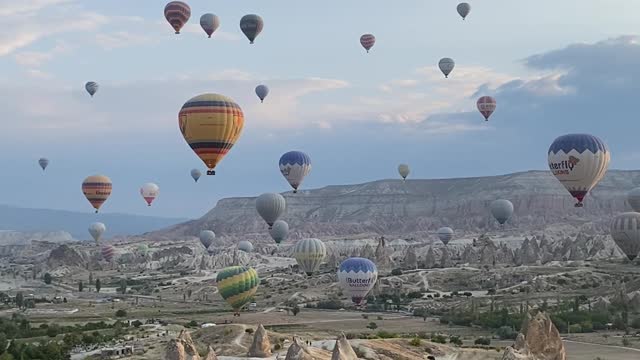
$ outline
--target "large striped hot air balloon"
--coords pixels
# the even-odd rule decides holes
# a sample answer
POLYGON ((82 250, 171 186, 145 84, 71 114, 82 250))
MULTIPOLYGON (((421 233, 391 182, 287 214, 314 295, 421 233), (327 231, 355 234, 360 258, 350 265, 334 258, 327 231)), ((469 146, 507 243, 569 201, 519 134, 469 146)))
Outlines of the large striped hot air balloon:
POLYGON ((318 239, 303 239, 298 241, 294 247, 293 256, 296 260, 298 264, 307 275, 311 276, 313 272, 317 271, 326 256, 326 248, 324 243, 318 239))
POLYGON ((634 260, 640 252, 640 213, 632 212, 627 212, 619 215, 611 222, 611 235, 615 242, 630 260, 634 260))
POLYGON ((375 44, 376 39, 374 35, 370 34, 365 34, 360 37, 360 42, 367 52, 368 53, 369 51, 375 44))
POLYGON ((102 256, 107 262, 111 262, 112 261, 115 254, 115 249, 113 246, 109 245, 106 245, 101 248, 101 252, 102 256))
POLYGON ((449 74, 454 70, 455 64, 454 60, 450 58, 443 58, 439 61, 438 65, 441 71, 445 76, 445 78, 448 78, 449 74))
POLYGON ((462 17, 464 21, 470 12, 471 8, 470 4, 463 2, 464 3, 459 3, 457 6, 457 11, 461 17, 462 17))
POLYGON ((338 280, 343 289, 344 289, 350 294, 353 304, 360 305, 370 291, 375 285, 378 275, 377 267, 371 260, 364 258, 355 257, 344 260, 341 264, 338 271, 338 280))
POLYGON ((225 301, 232 306, 234 312, 234 316, 238 315, 243 306, 252 300, 257 290, 260 281, 257 273, 252 267, 238 266, 233 266, 224 269, 217 274, 216 281, 219 292, 225 301))
POLYGON ((279 161, 279 168, 282 174, 294 190, 293 192, 296 193, 303 180, 311 172, 311 159, 307 154, 299 151, 291 151, 282 155, 279 161))
POLYGON ((100 208, 103 204, 108 198, 111 194, 112 190, 112 183, 110 179, 106 176, 102 175, 94 175, 88 177, 83 181, 82 185, 82 189, 83 193, 87 199, 95 209, 97 214, 100 208))
POLYGON ((240 136, 244 123, 243 109, 231 99, 219 94, 204 94, 194 97, 185 103, 179 113, 179 124, 180 130, 186 141, 192 149, 208 167, 207 175, 215 175, 214 169, 234 145, 240 136))
POLYGON ((200 24, 202 28, 208 36, 210 39, 212 35, 215 31, 216 31, 220 24, 220 21, 218 16, 214 14, 208 13, 203 15, 202 15, 200 19, 200 24))
POLYGON ((584 198, 597 184, 604 176, 607 170, 610 159, 610 153, 605 143, 597 137, 587 134, 568 134, 557 138, 551 145, 548 152, 548 159, 549 167, 554 176, 560 181, 574 198, 578 201, 575 205, 577 207, 582 207, 584 198))
POLYGON ((477 107, 479 112, 484 116, 486 122, 489 118, 495 110, 497 105, 496 101, 493 97, 487 96, 481 96, 477 101, 477 107))
POLYGON ((166 19, 175 31, 176 34, 180 34, 180 31, 182 28, 188 21, 191 15, 191 10, 188 4, 181 1, 171 1, 165 6, 164 13, 166 19))

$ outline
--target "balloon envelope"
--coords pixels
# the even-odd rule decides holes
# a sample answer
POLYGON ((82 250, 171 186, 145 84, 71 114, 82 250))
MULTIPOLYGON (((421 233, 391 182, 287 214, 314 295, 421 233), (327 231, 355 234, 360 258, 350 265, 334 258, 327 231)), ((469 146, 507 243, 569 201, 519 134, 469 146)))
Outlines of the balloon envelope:
POLYGON ((211 175, 216 174, 213 170, 217 165, 231 149, 240 136, 244 123, 244 116, 241 108, 231 99, 222 95, 214 94, 205 94, 194 97, 185 103, 179 113, 179 126, 183 136, 190 147, 209 169, 207 173, 211 175))
POLYGON ((368 53, 371 48, 375 45, 375 43, 376 39, 374 35, 370 34, 365 34, 360 37, 360 41, 361 45, 365 48, 368 53))
POLYGON ((307 154, 299 151, 291 151, 282 155, 279 161, 279 170, 294 190, 294 193, 296 193, 303 180, 311 171, 311 159, 307 154))
POLYGON ((615 242, 630 260, 634 260, 640 252, 640 213, 634 212, 626 212, 615 217, 611 224, 611 235, 615 242))
POLYGON ((256 94, 262 102, 268 96, 269 92, 269 88, 265 85, 259 85, 255 88, 255 92, 256 94))
POLYGON ((496 101, 493 97, 487 96, 481 96, 477 101, 477 107, 479 111, 484 117, 487 122, 489 118, 495 110, 497 105, 496 101))
POLYGON ((140 192, 141 195, 147 203, 150 207, 152 203, 159 194, 159 186, 154 183, 146 183, 141 187, 140 192))
POLYGON ((282 220, 278 220, 273 223, 273 226, 269 229, 269 233, 273 240, 278 244, 287 239, 289 231, 288 223, 282 220))
POLYGON ((216 281, 219 292, 224 300, 230 305, 236 313, 247 303, 251 301, 257 290, 260 281, 257 273, 253 268, 241 266, 233 266, 224 269, 217 274, 216 281))
POLYGON ((454 234, 454 230, 449 227, 440 227, 442 228, 438 229, 437 234, 440 240, 446 245, 447 245, 452 238, 454 234))
POLYGON ((83 193, 87 199, 96 210, 96 214, 100 208, 108 198, 111 194, 112 190, 112 184, 111 180, 107 177, 103 175, 94 175, 88 177, 83 181, 82 185, 82 189, 83 193))
POLYGON ((439 62, 439 67, 442 72, 445 76, 447 78, 450 73, 451 73, 455 66, 455 63, 453 59, 449 58, 442 58, 439 62))
POLYGON ((199 182, 198 181, 202 174, 200 170, 196 169, 192 169, 190 173, 192 178, 193 178, 195 182, 199 182))
POLYGON ((164 13, 166 19, 175 31, 176 34, 180 34, 180 31, 182 28, 188 21, 191 15, 191 10, 188 4, 181 1, 171 1, 165 6, 164 13))
POLYGON ((403 179, 406 179, 408 176, 410 172, 409 166, 406 164, 400 164, 398 167, 398 172, 403 179))
POLYGON ((341 286, 351 297, 353 303, 357 304, 361 304, 363 300, 376 283, 378 274, 376 265, 371 260, 364 258, 353 257, 345 260, 341 264, 338 271, 338 280, 341 286))
POLYGON ((635 188, 628 193, 627 197, 627 201, 631 207, 635 212, 640 212, 640 188, 635 188))
POLYGON ((326 248, 324 243, 318 239, 303 239, 298 241, 294 247, 293 256, 296 260, 298 264, 307 275, 311 276, 313 272, 317 271, 326 256, 326 248))
POLYGON ((254 14, 250 14, 242 17, 240 22, 240 26, 241 30, 249 40, 252 45, 255 39, 261 32, 263 28, 264 24, 263 19, 259 16, 254 14))
POLYGON ((507 222, 512 215, 514 211, 514 207, 512 203, 508 200, 503 199, 499 199, 492 202, 490 208, 492 214, 497 221, 502 225, 507 222))
POLYGON ((548 152, 548 159, 549 167, 552 173, 578 202, 575 206, 582 207, 584 198, 597 184, 604 176, 607 170, 610 160, 610 153, 605 143, 597 137, 587 134, 568 134, 557 138, 551 145, 548 152))
POLYGON ((256 200, 256 209, 258 213, 265 221, 269 226, 271 228, 276 220, 280 218, 284 212, 286 208, 286 203, 284 198, 282 195, 275 193, 266 193, 259 196, 256 200))
POLYGON ((466 3, 461 3, 457 5, 457 11, 462 18, 465 19, 468 15, 470 12, 471 8, 470 4, 466 3))
POLYGON ((88 93, 93 97, 94 94, 98 91, 99 87, 99 86, 96 82, 90 81, 85 84, 85 88, 88 93))
POLYGON ((107 262, 111 262, 114 257, 115 253, 115 249, 113 246, 109 245, 106 245, 101 248, 101 252, 102 256, 107 262))
POLYGON ((248 253, 252 252, 254 248, 251 242, 244 240, 242 241, 240 241, 238 245, 238 249, 244 252, 248 253))
POLYGON ((44 170, 47 168, 47 167, 49 163, 49 160, 45 158, 40 158, 38 161, 39 164, 43 171, 44 170))
POLYGON ((136 249, 138 253, 142 255, 143 256, 147 255, 149 251, 149 249, 148 245, 144 244, 139 244, 136 249))
POLYGON ((92 223, 89 227, 88 230, 90 234, 96 242, 97 244, 101 238, 102 234, 106 231, 106 225, 100 222, 94 222, 96 223, 92 223))
POLYGON ((216 31, 220 24, 220 21, 218 16, 210 13, 205 13, 207 14, 202 15, 200 19, 200 24, 202 28, 208 36, 210 39, 212 34, 216 31))
POLYGON ((208 249, 213 243, 213 240, 214 242, 216 236, 214 232, 210 230, 203 230, 202 232, 201 230, 199 237, 201 242, 204 247, 208 249))

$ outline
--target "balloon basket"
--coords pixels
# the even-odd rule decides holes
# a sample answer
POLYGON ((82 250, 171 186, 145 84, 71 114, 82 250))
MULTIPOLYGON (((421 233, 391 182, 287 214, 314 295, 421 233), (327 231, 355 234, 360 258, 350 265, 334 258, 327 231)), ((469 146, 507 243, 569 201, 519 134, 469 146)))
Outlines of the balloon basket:
POLYGON ((584 204, 582 203, 577 203, 574 205, 576 208, 580 208, 584 207, 584 204))
POLYGON ((206 174, 209 175, 215 175, 215 171, 213 170, 207 170, 206 174))

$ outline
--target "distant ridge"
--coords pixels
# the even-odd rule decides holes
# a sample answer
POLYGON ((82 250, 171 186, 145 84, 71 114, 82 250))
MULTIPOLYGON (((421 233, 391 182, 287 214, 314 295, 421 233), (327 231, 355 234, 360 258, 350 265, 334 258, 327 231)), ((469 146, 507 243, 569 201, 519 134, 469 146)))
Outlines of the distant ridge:
POLYGON ((91 239, 87 229, 90 223, 98 221, 103 222, 107 225, 106 239, 115 236, 134 235, 164 228, 188 220, 183 218, 169 218, 113 213, 103 213, 99 214, 78 212, 62 210, 40 209, 24 208, 6 205, 0 205, 0 230, 11 230, 21 232, 48 232, 65 231, 72 235, 74 239, 87 240, 91 239))

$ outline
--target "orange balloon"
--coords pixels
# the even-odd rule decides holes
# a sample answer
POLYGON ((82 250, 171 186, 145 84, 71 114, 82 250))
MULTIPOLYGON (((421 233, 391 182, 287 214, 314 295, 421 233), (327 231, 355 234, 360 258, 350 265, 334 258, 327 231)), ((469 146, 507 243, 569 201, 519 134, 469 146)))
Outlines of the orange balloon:
POLYGON ((112 190, 112 183, 110 179, 106 176, 102 175, 95 175, 87 177, 82 184, 82 189, 83 193, 87 199, 96 210, 95 212, 98 213, 98 211, 102 205, 108 198, 111 194, 112 190))

